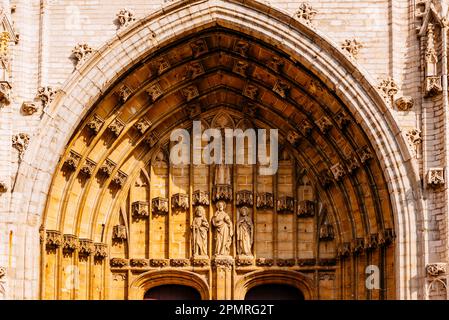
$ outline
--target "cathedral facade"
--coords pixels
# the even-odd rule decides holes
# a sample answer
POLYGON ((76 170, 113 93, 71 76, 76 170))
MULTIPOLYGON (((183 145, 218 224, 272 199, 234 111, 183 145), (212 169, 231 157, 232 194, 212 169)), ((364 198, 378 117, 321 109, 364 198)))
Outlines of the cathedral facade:
POLYGON ((449 161, 448 36, 448 0, 312 0, 306 1, 258 0, 153 0, 143 1, 97 0, 1 0, 0 7, 0 299, 184 299, 447 299, 449 196, 447 169, 449 161), (183 153, 183 161, 176 161, 173 150, 183 153))

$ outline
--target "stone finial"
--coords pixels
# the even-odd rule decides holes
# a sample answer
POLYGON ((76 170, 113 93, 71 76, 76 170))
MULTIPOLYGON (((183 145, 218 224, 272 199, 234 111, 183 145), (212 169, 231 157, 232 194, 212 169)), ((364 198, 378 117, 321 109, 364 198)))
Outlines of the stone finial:
POLYGON ((361 48, 363 48, 363 44, 359 41, 355 39, 345 39, 341 46, 342 50, 343 50, 350 54, 349 55, 355 59, 357 58, 361 48))
POLYGON ((24 153, 28 147, 29 143, 30 137, 28 134, 24 133, 20 133, 15 135, 12 137, 12 146, 18 150, 19 152, 19 161, 22 161, 24 153))
POLYGON ((302 22, 310 26, 312 25, 312 21, 315 16, 318 12, 308 3, 304 2, 306 3, 301 3, 298 9, 295 13, 295 17, 302 22))
POLYGON ((93 51, 93 50, 88 44, 84 43, 80 43, 76 45, 72 51, 74 57, 75 57, 77 64, 80 64, 84 62, 87 58, 93 51))
POLYGON ((395 104, 398 110, 401 111, 409 111, 414 105, 414 100, 412 97, 408 96, 404 96, 395 100, 395 104))
POLYGON ((129 9, 123 8, 116 14, 117 18, 120 28, 125 28, 132 24, 132 23, 136 21, 136 19, 135 15, 133 11, 129 9))
POLYGON ((434 187, 441 186, 445 184, 444 169, 445 168, 429 168, 427 175, 427 184, 434 187))

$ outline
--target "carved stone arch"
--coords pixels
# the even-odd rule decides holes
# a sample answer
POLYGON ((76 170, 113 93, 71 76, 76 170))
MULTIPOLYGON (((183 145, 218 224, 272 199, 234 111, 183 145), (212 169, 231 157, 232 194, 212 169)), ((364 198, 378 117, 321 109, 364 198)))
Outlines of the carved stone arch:
MULTIPOLYGON (((109 91, 136 62, 144 59, 157 48, 191 34, 199 26, 206 28, 218 24, 231 30, 239 31, 269 44, 276 42, 285 55, 308 68, 308 72, 318 79, 319 85, 330 88, 338 101, 345 105, 371 142, 375 162, 381 167, 389 184, 390 204, 393 212, 391 222, 397 232, 397 241, 395 246, 396 268, 396 298, 416 298, 423 295, 423 269, 421 237, 419 231, 422 220, 421 213, 419 178, 412 158, 389 109, 375 89, 373 82, 355 62, 351 61, 327 38, 283 12, 256 1, 239 1, 219 0, 211 3, 207 12, 201 9, 205 2, 198 1, 169 3, 165 8, 142 19, 125 30, 94 54, 72 75, 43 116, 39 129, 26 153, 20 168, 11 205, 11 219, 19 219, 22 225, 20 233, 27 236, 29 243, 27 250, 39 251, 38 223, 33 223, 43 216, 53 172, 58 170, 58 160, 73 133, 97 101, 113 94, 109 91), (172 21, 169 29, 165 23, 160 23, 162 19, 172 21), (148 37, 153 31, 155 36, 148 41, 148 37), (416 277, 416 282, 406 281, 416 277), (188 15, 190 19, 178 19, 188 15), (267 19, 259 20, 261 14, 267 19)), ((15 247, 15 256, 23 260, 14 274, 18 286, 24 286, 25 270, 36 270, 37 259, 24 259, 25 247, 15 247)), ((311 91, 311 83, 305 83, 301 85, 311 91)), ((31 298, 37 298, 37 289, 32 292, 31 298)), ((22 293, 10 298, 19 298, 22 293)))
POLYGON ((235 294, 234 298, 238 300, 243 300, 246 294, 250 289, 259 285, 268 284, 280 284, 293 286, 303 293, 305 300, 312 300, 316 296, 312 278, 300 272, 283 270, 264 270, 262 271, 255 271, 244 275, 236 282, 235 294))
POLYGON ((194 288, 199 292, 202 300, 210 300, 210 289, 208 284, 204 278, 194 272, 182 271, 177 269, 169 268, 170 269, 149 271, 142 274, 133 281, 129 286, 129 299, 136 300, 142 300, 146 291, 152 288, 162 285, 171 284, 187 286, 194 288))

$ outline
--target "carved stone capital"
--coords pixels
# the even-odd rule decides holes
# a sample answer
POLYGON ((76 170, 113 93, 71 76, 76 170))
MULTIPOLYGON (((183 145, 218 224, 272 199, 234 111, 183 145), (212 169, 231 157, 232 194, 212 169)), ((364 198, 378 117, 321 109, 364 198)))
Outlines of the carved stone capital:
POLYGON ((168 267, 169 265, 169 259, 150 259, 150 266, 153 267, 159 267, 157 268, 168 267))
POLYGON ((68 234, 64 234, 63 239, 63 244, 62 246, 64 253, 69 254, 73 253, 74 251, 79 249, 79 243, 78 238, 74 235, 68 234))
POLYGON ((256 207, 259 209, 270 209, 274 208, 274 198, 272 193, 265 192, 261 192, 256 194, 256 207))
POLYGON ((428 76, 425 78, 424 89, 425 87, 425 92, 427 96, 433 96, 441 92, 442 92, 442 85, 441 76, 428 76))
POLYGON ((99 169, 100 172, 109 177, 112 173, 116 166, 117 166, 115 162, 109 159, 106 159, 102 166, 99 169))
POLYGON ((208 47, 206 41, 203 39, 197 39, 190 44, 190 46, 192 50, 192 55, 193 57, 197 57, 207 52, 208 52, 208 47))
POLYGON ((112 237, 113 241, 116 241, 121 242, 127 239, 126 228, 124 225, 117 225, 113 227, 112 237))
POLYGON ((313 201, 307 200, 301 200, 303 201, 299 201, 298 206, 297 216, 302 218, 303 217, 313 217, 315 212, 315 204, 313 201))
POLYGON ((286 98, 290 90, 291 86, 286 82, 282 80, 277 80, 272 90, 283 98, 286 98))
POLYGON ((81 155, 78 153, 72 150, 71 149, 67 158, 64 163, 64 165, 68 168, 73 171, 77 168, 79 164, 81 159, 81 155))
POLYGON ((177 193, 172 196, 172 208, 176 210, 188 210, 189 206, 189 197, 187 194, 177 193))
POLYGON ((130 266, 133 267, 138 268, 142 268, 149 267, 150 264, 148 259, 130 259, 130 266))
POLYGON ((189 265, 190 263, 188 259, 170 259, 170 265, 173 267, 185 267, 189 265))
POLYGON ((80 172, 87 176, 87 177, 91 177, 94 171, 97 164, 94 161, 90 159, 86 158, 84 165, 81 167, 80 172))
POLYGON ((46 108, 53 100, 56 93, 56 91, 50 86, 46 86, 38 88, 38 90, 36 98, 40 100, 41 101, 44 108, 46 108))
POLYGON ((88 239, 79 239, 79 248, 78 253, 80 257, 87 257, 94 253, 95 248, 92 240, 88 239))
POLYGON ((193 85, 191 85, 186 87, 181 90, 182 95, 186 98, 187 101, 190 101, 199 96, 199 92, 197 87, 193 85))
POLYGON ((152 126, 152 122, 144 117, 140 119, 134 126, 141 135, 142 135, 152 126))
POLYGON ((155 102, 163 93, 162 89, 158 83, 156 82, 150 85, 146 91, 147 93, 150 97, 152 102, 155 102))
POLYGON ((32 115, 38 111, 38 107, 37 107, 36 103, 35 103, 31 101, 24 101, 22 104, 21 108, 22 112, 26 115, 32 115))
POLYGON ((332 173, 335 180, 338 181, 342 179, 345 175, 346 173, 345 169, 341 163, 337 163, 330 168, 330 169, 332 173))
POLYGON ((426 271, 428 276, 431 277, 436 277, 441 275, 446 274, 447 270, 447 264, 445 263, 431 263, 426 266, 426 271))
POLYGON ((168 214, 169 210, 168 198, 158 197, 153 199, 152 200, 152 213, 158 215, 163 215, 168 214))
POLYGON ((236 257, 235 261, 235 265, 239 267, 252 266, 254 263, 254 257, 252 256, 245 256, 240 255, 236 257))
POLYGON ((253 206, 254 201, 253 200, 253 195, 252 191, 246 190, 241 190, 236 192, 236 205, 239 206, 253 206))
POLYGON ((281 212, 285 213, 290 212, 294 212, 294 204, 295 202, 293 197, 287 196, 282 196, 277 199, 277 212, 281 212))
POLYGON ((244 87, 243 94, 244 96, 248 97, 253 100, 257 98, 259 90, 258 87, 249 83, 246 83, 248 84, 244 87))
POLYGON ((86 127, 94 134, 98 134, 101 128, 104 123, 104 120, 99 116, 95 114, 94 114, 92 118, 86 123, 86 127))
POLYGON ((197 190, 193 192, 192 197, 192 201, 194 206, 202 205, 207 206, 210 204, 209 197, 209 192, 205 191, 197 190))
POLYGON ((110 261, 110 266, 114 268, 121 268, 125 267, 129 265, 129 261, 127 259, 119 258, 112 258, 110 261))
POLYGON ((414 105, 414 99, 410 96, 404 96, 395 100, 395 104, 398 110, 401 111, 408 111, 412 109, 414 105))
POLYGON ((329 133, 333 126, 333 124, 329 118, 325 116, 322 117, 316 121, 316 124, 322 133, 325 134, 329 133))
POLYGON ((94 259, 98 261, 104 260, 107 256, 108 255, 107 251, 108 248, 107 244, 103 243, 95 243, 94 246, 94 259))
POLYGON ((112 180, 112 183, 121 188, 125 183, 127 179, 127 174, 126 174, 120 170, 116 173, 116 174, 112 180))
POLYGON ((277 262, 277 266, 282 267, 290 267, 294 266, 296 262, 295 259, 277 259, 276 264, 277 262))
POLYGON ((132 213, 133 217, 138 218, 144 218, 149 216, 149 203, 146 201, 137 201, 132 203, 132 213))
POLYGON ((210 262, 210 260, 208 256, 195 256, 191 258, 191 262, 192 266, 200 267, 204 267, 209 266, 210 262))
POLYGON ((213 260, 212 265, 216 268, 221 268, 230 269, 233 267, 234 263, 234 259, 230 256, 215 256, 213 260))
POLYGON ((112 132, 115 137, 118 137, 121 133, 125 127, 125 124, 121 119, 117 118, 113 120, 113 121, 110 125, 109 123, 108 129, 112 132))
POLYGON ((231 201, 232 199, 232 185, 224 184, 225 185, 219 184, 213 186, 213 192, 212 196, 214 201, 218 201, 222 200, 227 201, 231 201))
POLYGON ((62 237, 61 232, 54 230, 47 230, 46 233, 46 248, 49 249, 54 249, 58 248, 62 245, 63 241, 62 237))
POLYGON ((117 93, 121 102, 124 103, 125 103, 132 94, 132 90, 127 86, 126 85, 122 85, 117 93))

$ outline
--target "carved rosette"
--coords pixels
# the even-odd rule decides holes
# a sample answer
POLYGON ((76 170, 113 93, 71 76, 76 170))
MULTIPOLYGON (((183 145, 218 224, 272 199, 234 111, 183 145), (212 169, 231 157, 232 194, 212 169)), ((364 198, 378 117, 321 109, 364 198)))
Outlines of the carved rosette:
POLYGON ((93 173, 95 169, 96 165, 96 163, 92 160, 87 158, 85 161, 84 165, 81 167, 80 172, 84 174, 88 177, 92 176, 93 173))
POLYGON ((318 13, 309 3, 305 2, 301 3, 297 11, 296 11, 294 16, 300 21, 309 26, 312 27, 312 21, 315 16, 318 13))
POLYGON ((432 187, 444 186, 445 182, 445 179, 444 168, 431 168, 428 170, 427 177, 427 184, 432 187))
POLYGON ((313 201, 307 200, 301 200, 303 201, 299 201, 298 206, 297 216, 300 217, 313 217, 315 212, 315 204, 313 201))
POLYGON ((54 249, 58 248, 62 245, 63 241, 62 237, 61 232, 54 230, 47 230, 46 233, 46 248, 49 249, 54 249))
POLYGON ((239 206, 253 206, 254 201, 253 200, 253 194, 251 191, 247 190, 236 191, 236 205, 239 206))
POLYGON ((116 241, 121 242, 127 239, 126 228, 126 226, 122 225, 117 225, 113 227, 112 237, 113 241, 116 241))
POLYGON ((136 268, 142 268, 149 267, 149 260, 147 259, 130 259, 130 266, 136 268))
POLYGON ((414 99, 410 96, 404 96, 395 100, 395 105, 399 111, 408 111, 412 109, 414 105, 414 99))
POLYGON ((11 103, 11 90, 12 88, 8 81, 0 81, 0 103, 7 105, 11 103))
POLYGON ((20 133, 15 135, 12 137, 12 146, 18 150, 19 156, 19 161, 22 161, 25 152, 28 147, 30 139, 30 138, 29 134, 24 133, 20 133))
POLYGON ((294 266, 296 262, 295 259, 277 259, 276 264, 277 262, 277 266, 282 267, 290 267, 294 266))
POLYGON ((233 267, 234 263, 234 259, 230 256, 216 256, 213 260, 212 264, 215 268, 219 269, 220 268, 226 269, 230 269, 233 267))
POLYGON ((94 246, 94 259, 98 261, 100 261, 104 260, 107 256, 107 244, 103 243, 95 243, 94 246))
POLYGON ((282 196, 277 199, 277 212, 284 213, 293 212, 294 210, 294 198, 289 196, 282 196))
POLYGON ((188 210, 189 206, 189 196, 186 194, 181 193, 177 193, 172 196, 172 208, 176 210, 188 210))
POLYGON ((197 190, 193 192, 192 197, 192 201, 194 206, 197 206, 202 205, 207 206, 210 204, 209 197, 209 192, 205 191, 197 190))
POLYGON ((264 192, 260 192, 262 193, 257 193, 256 200, 256 207, 259 209, 270 209, 274 208, 274 198, 272 193, 264 192))
POLYGON ((152 123, 151 121, 145 118, 141 118, 134 126, 141 135, 142 135, 151 127, 152 123))
POLYGON ((190 44, 190 46, 192 50, 192 55, 193 57, 197 57, 207 52, 208 52, 208 47, 206 41, 203 39, 198 39, 196 40, 190 44))
POLYGON ((117 137, 121 134, 125 126, 125 124, 121 119, 117 118, 108 126, 108 128, 116 138, 117 137))
POLYGON ((189 266, 190 262, 188 259, 170 259, 170 265, 173 267, 184 267, 189 266))
POLYGON ((107 176, 108 177, 111 175, 116 166, 116 163, 113 161, 109 159, 106 159, 102 166, 99 168, 99 172, 100 172, 107 176))
POLYGON ((149 216, 149 203, 146 201, 137 201, 132 203, 132 214, 134 218, 144 218, 149 216))
POLYGON ((161 268, 164 267, 168 267, 169 265, 169 259, 150 259, 150 266, 153 267, 161 268))
POLYGON ((227 201, 231 201, 232 199, 232 186, 227 184, 218 184, 214 186, 213 185, 212 196, 214 201, 218 201, 222 200, 227 201))
POLYGON ((116 14, 117 20, 120 28, 125 28, 136 21, 136 18, 134 13, 132 10, 125 8, 123 8, 116 14))
POLYGON ((87 58, 93 51, 93 50, 88 44, 84 43, 80 43, 76 45, 72 51, 72 53, 76 60, 78 64, 80 64, 84 62, 87 58))
POLYGON ((82 257, 87 257, 94 253, 95 248, 92 240, 88 239, 79 239, 79 256, 82 257))
POLYGON ((34 102, 30 101, 24 101, 22 104, 21 108, 22 112, 26 115, 32 115, 38 111, 38 108, 34 102))
POLYGON ((67 254, 71 254, 76 250, 79 248, 79 244, 78 239, 75 235, 65 234, 63 237, 63 242, 62 249, 63 247, 63 252, 67 254))
POLYGON ((447 273, 447 264, 445 263, 431 263, 426 266, 426 271, 428 276, 431 277, 437 277, 441 275, 443 275, 447 273))
POLYGON ((256 261, 256 265, 258 266, 265 267, 269 267, 274 265, 274 261, 273 259, 265 258, 257 258, 256 261))
POLYGON ((110 266, 113 268, 122 268, 128 266, 128 260, 123 258, 112 258, 110 261, 110 266))
POLYGON ((116 174, 112 180, 112 183, 119 187, 123 187, 126 181, 128 176, 123 172, 119 170, 116 174))
POLYGON ((160 215, 164 215, 168 213, 169 212, 169 208, 168 199, 166 198, 161 197, 157 197, 157 198, 152 199, 152 210, 153 214, 160 215))

